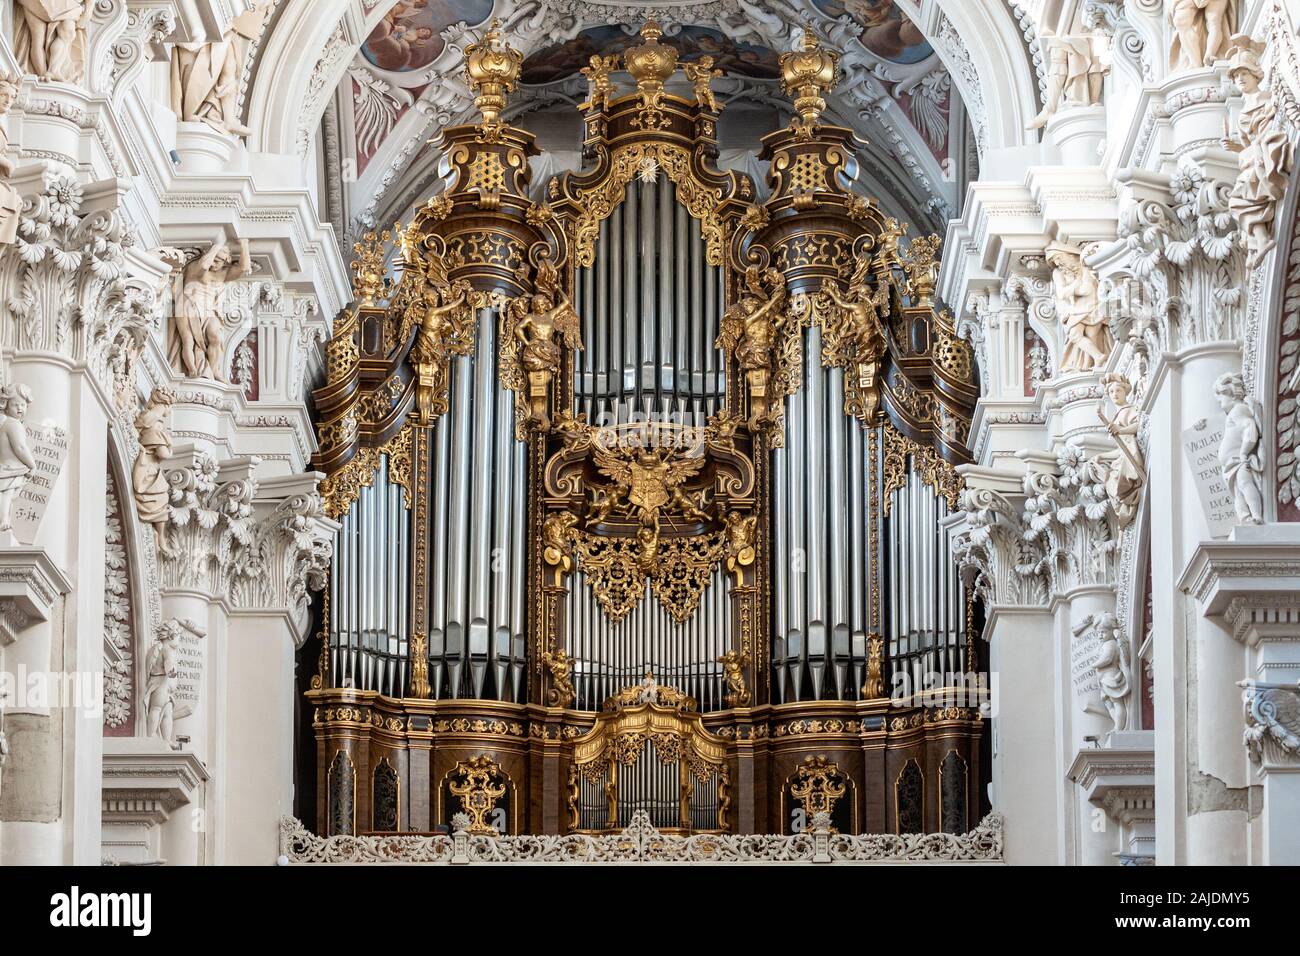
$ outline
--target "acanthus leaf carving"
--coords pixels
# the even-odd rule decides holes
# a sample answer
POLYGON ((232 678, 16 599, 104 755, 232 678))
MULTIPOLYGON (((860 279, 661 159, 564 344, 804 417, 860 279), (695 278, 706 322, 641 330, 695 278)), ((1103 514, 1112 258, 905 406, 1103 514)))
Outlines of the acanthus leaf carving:
POLYGON ((116 210, 82 211, 83 188, 72 178, 56 178, 48 182, 42 191, 24 200, 13 256, 8 257, 1 273, 4 303, 16 321, 4 324, 0 342, 6 350, 54 351, 88 364, 92 372, 108 381, 110 358, 123 326, 138 325, 152 306, 150 291, 140 286, 128 287, 125 253, 135 242, 135 234, 116 210))
POLYGON ((975 588, 987 606, 1043 606, 1048 600, 1048 581, 1041 567, 1038 542, 1026 536, 1021 513, 1007 497, 993 490, 982 488, 968 488, 962 493, 960 505, 967 518, 967 530, 957 539, 955 552, 967 586, 975 588))
POLYGON ((268 518, 254 526, 250 551, 253 574, 242 574, 232 579, 231 599, 235 606, 243 608, 287 608, 304 634, 312 592, 321 590, 325 586, 333 552, 333 526, 326 520, 323 502, 318 492, 294 494, 277 504, 268 518))
POLYGON ((1107 493, 1107 483, 1111 471, 1109 459, 1103 456, 1087 457, 1079 446, 1067 443, 1058 455, 1059 476, 1031 469, 1025 476, 1025 538, 1037 543, 1040 557, 1036 568, 1046 575, 1053 593, 1061 594, 1083 585, 1113 586, 1120 542, 1115 502, 1107 493))
POLYGON ((1207 176, 1200 168, 1186 159, 1170 180, 1168 201, 1146 198, 1134 200, 1121 210, 1118 235, 1129 257, 1122 271, 1139 282, 1133 291, 1135 316, 1154 323, 1148 346, 1150 352, 1178 351, 1202 343, 1240 338, 1244 332, 1246 275, 1238 230, 1229 204, 1232 185, 1207 176))

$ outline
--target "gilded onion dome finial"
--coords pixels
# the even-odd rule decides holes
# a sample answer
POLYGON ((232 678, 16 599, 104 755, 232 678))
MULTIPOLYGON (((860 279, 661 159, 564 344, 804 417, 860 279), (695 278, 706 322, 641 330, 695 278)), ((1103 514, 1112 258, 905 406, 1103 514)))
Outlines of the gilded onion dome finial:
POLYGON ((839 56, 831 51, 822 49, 812 31, 804 30, 802 48, 781 55, 779 62, 784 90, 794 98, 794 106, 800 117, 798 126, 805 131, 810 131, 826 107, 824 95, 832 89, 837 82, 839 56))
POLYGON ((664 83, 676 69, 678 53, 674 47, 658 42, 664 32, 652 18, 639 30, 644 42, 628 49, 623 54, 625 68, 637 83, 639 90, 644 93, 661 92, 664 83))
POLYGON ((500 115, 506 104, 506 94, 514 90, 520 74, 523 60, 522 54, 502 39, 500 18, 493 18, 487 31, 479 42, 471 45, 465 50, 466 78, 476 94, 475 103, 483 118, 483 124, 489 127, 499 125, 500 115))

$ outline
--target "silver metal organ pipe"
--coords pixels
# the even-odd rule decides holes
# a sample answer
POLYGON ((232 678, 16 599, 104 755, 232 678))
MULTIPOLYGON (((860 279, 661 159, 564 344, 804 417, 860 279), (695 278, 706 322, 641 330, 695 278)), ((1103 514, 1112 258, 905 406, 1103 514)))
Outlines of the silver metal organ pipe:
MULTIPOLYGON (((686 376, 685 388, 693 393, 692 369, 689 357, 689 336, 692 332, 695 324, 688 311, 688 293, 689 285, 687 232, 689 227, 687 210, 674 200, 669 207, 673 211, 674 261, 673 288, 675 292, 675 312, 680 326, 675 345, 675 362, 674 385, 680 395, 682 387, 681 376, 686 376)), ((675 196, 675 185, 672 190, 665 190, 665 195, 675 196)))
POLYGON ((349 584, 350 594, 347 632, 348 652, 347 676, 350 686, 356 686, 357 674, 357 663, 359 656, 359 644, 358 635, 361 624, 360 598, 364 585, 363 570, 360 564, 359 529, 362 519, 362 507, 359 497, 353 506, 354 519, 352 536, 349 543, 352 574, 349 584))
MULTIPOLYGON (((494 494, 493 511, 493 539, 488 565, 493 585, 492 610, 492 638, 496 680, 496 695, 499 700, 509 700, 508 689, 513 642, 511 610, 511 591, 513 567, 511 540, 514 493, 513 444, 511 430, 506 424, 512 422, 512 396, 496 382, 496 361, 491 361, 491 368, 495 400, 493 466, 491 473, 494 494)), ((486 327, 494 327, 496 323, 496 310, 486 310, 486 327)), ((484 354, 495 355, 494 350, 484 354)))
POLYGON ((654 225, 657 241, 657 253, 655 262, 658 278, 657 315, 661 330, 660 349, 656 363, 656 389, 658 394, 671 395, 678 386, 674 360, 674 345, 684 328, 684 317, 675 309, 675 260, 673 248, 674 231, 673 190, 671 181, 664 177, 656 184, 655 193, 657 208, 654 225))
POLYGON ((707 305, 704 299, 704 287, 706 279, 706 268, 702 238, 696 224, 688 223, 691 295, 690 300, 692 304, 691 321, 692 328, 691 367, 699 376, 699 384, 694 383, 694 374, 691 388, 705 394, 713 388, 706 371, 710 365, 706 360, 707 350, 711 349, 713 342, 705 342, 706 331, 704 317, 701 313, 707 314, 707 305))
MULTIPOLYGON (((848 420, 849 448, 848 452, 849 470, 849 565, 850 625, 856 641, 859 635, 865 634, 866 625, 865 602, 867 591, 867 575, 864 560, 867 556, 865 550, 865 529, 866 515, 863 507, 865 484, 865 454, 861 429, 856 421, 848 420)), ((842 394, 843 382, 841 377, 840 384, 842 394)))
POLYGON ((624 349, 623 364, 625 369, 631 368, 631 382, 626 381, 626 370, 623 390, 638 397, 642 384, 640 364, 641 356, 641 343, 639 335, 639 285, 642 248, 638 235, 640 225, 638 189, 633 184, 628 190, 624 204, 623 281, 622 315, 624 328, 624 349))
POLYGON ((659 336, 655 333, 661 329, 664 318, 656 303, 657 210, 657 194, 658 178, 648 181, 639 181, 639 257, 633 264, 636 269, 639 286, 639 313, 637 317, 640 333, 637 380, 639 391, 657 391, 659 336))
POLYGON ((801 700, 803 665, 807 659, 806 633, 807 617, 805 594, 807 583, 807 551, 806 522, 809 509, 806 482, 807 455, 805 449, 804 428, 806 392, 800 389, 790 398, 786 440, 789 448, 790 472, 790 511, 788 516, 791 565, 787 585, 789 600, 790 629, 787 638, 787 654, 791 661, 791 693, 794 700, 801 700))
POLYGON ((826 597, 824 567, 827 539, 827 507, 833 507, 835 503, 826 501, 824 484, 828 471, 824 445, 825 433, 825 404, 824 387, 825 371, 820 360, 820 328, 814 325, 807 335, 805 374, 807 391, 804 408, 806 460, 808 469, 807 496, 807 539, 805 545, 807 560, 807 625, 806 654, 813 682, 812 699, 821 698, 827 647, 826 597))
POLYGON ((471 356, 455 359, 454 403, 449 412, 453 423, 453 439, 451 473, 448 491, 451 503, 449 514, 447 599, 447 650, 449 657, 450 697, 462 697, 462 671, 466 649, 466 634, 468 590, 467 571, 470 493, 470 470, 473 450, 471 444, 473 370, 471 356))
POLYGON ((484 309, 479 312, 477 348, 473 361, 473 404, 461 411, 473 417, 472 469, 469 484, 470 490, 465 513, 470 523, 468 618, 467 622, 474 698, 482 698, 490 639, 489 606, 489 585, 492 560, 490 539, 493 497, 493 475, 491 466, 494 399, 494 371, 495 337, 490 310, 484 309))

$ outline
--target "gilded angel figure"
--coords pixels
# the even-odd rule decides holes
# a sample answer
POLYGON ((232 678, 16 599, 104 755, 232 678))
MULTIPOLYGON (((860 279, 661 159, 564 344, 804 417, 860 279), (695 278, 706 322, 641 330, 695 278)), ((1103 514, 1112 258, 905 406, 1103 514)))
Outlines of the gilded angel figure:
POLYGON ((516 299, 511 305, 513 324, 512 334, 519 348, 519 360, 528 379, 528 394, 531 420, 542 430, 550 428, 547 407, 551 381, 561 366, 561 345, 574 349, 582 349, 580 322, 569 298, 561 289, 557 271, 551 263, 545 262, 539 267, 534 294, 516 299))

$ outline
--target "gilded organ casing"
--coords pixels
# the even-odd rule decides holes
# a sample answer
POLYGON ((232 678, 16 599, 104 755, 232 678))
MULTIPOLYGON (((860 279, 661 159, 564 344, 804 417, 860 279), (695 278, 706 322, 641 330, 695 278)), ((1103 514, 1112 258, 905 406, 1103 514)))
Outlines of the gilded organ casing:
POLYGON ((978 817, 982 725, 977 694, 939 707, 919 693, 926 673, 953 681, 977 670, 972 608, 943 549, 976 390, 971 353, 933 302, 938 240, 913 238, 854 188, 856 137, 820 119, 838 72, 835 54, 808 44, 780 59, 796 115, 760 145, 771 172, 765 199, 747 176, 717 169, 719 104, 708 58, 685 63, 653 22, 624 53, 591 57, 583 116, 585 165, 529 195, 533 136, 500 118, 523 61, 494 26, 465 56, 482 121, 445 130, 437 142, 443 188, 389 235, 357 244, 356 305, 339 317, 327 349, 327 382, 315 393, 327 510, 345 523, 316 649, 319 663, 307 699, 316 740, 317 822, 323 832, 426 831, 465 811, 472 827, 538 832, 617 829, 635 808, 653 808, 662 829, 788 832, 812 813, 828 812, 841 830, 928 831, 978 817))

